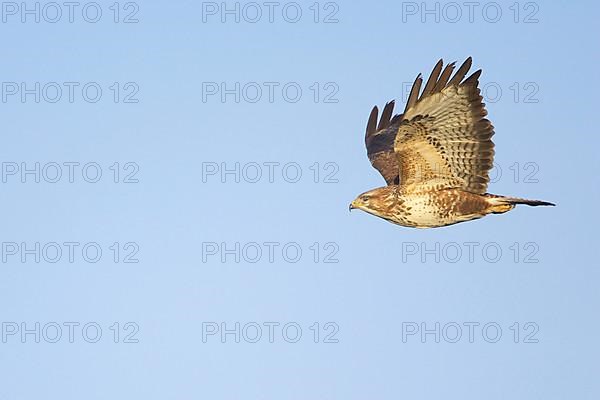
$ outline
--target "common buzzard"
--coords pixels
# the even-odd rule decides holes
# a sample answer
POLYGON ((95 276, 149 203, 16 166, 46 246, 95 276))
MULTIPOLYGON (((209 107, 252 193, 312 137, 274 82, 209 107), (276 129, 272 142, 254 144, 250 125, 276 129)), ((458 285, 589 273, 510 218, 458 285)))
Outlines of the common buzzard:
POLYGON ((350 209, 357 208, 401 226, 424 228, 439 227, 480 218, 491 213, 505 213, 519 204, 534 206, 554 206, 548 202, 495 195, 486 193, 489 180, 489 170, 493 167, 494 145, 491 139, 494 133, 492 123, 485 117, 487 113, 478 86, 481 69, 464 79, 472 64, 470 56, 451 78, 456 63, 448 64, 442 71, 443 60, 437 62, 421 94, 422 76, 418 75, 412 87, 403 114, 393 115, 394 100, 385 105, 378 123, 378 107, 373 108, 368 120, 365 139, 368 157, 374 167, 381 173, 388 185, 360 194, 350 205, 350 209))

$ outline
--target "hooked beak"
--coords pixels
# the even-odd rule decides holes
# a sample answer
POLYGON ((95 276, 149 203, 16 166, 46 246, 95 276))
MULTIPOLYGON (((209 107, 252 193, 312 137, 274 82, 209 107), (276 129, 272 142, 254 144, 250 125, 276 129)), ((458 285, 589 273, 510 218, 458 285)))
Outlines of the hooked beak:
POLYGON ((349 208, 349 212, 353 211, 351 210, 357 208, 352 204, 354 203, 350 203, 349 208))

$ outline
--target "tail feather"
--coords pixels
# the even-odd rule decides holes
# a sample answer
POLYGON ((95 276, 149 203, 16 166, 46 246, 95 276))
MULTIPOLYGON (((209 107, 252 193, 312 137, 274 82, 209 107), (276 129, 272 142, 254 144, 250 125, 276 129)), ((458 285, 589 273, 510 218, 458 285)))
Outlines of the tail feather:
POLYGON ((512 210, 516 205, 521 204, 532 206, 555 206, 554 203, 538 200, 533 200, 514 197, 509 197, 487 194, 486 195, 490 204, 490 208, 489 210, 493 213, 503 213, 512 210))

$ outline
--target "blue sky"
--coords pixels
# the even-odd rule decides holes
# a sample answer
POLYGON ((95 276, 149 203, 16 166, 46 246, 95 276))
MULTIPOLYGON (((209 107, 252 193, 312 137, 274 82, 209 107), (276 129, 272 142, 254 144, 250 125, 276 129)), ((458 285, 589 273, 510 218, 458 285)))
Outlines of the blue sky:
POLYGON ((598 398, 598 302, 596 256, 598 140, 593 123, 598 94, 596 2, 484 2, 475 4, 422 2, 323 2, 235 3, 207 2, 180 1, 168 3, 80 3, 71 10, 65 6, 39 4, 39 18, 11 2, 2 3, 1 115, 3 140, 0 152, 3 211, 1 283, 0 397, 8 399, 53 398, 177 398, 338 399, 388 398, 591 399, 598 398), (371 106, 406 96, 407 87, 419 72, 428 74, 438 59, 461 62, 469 55, 483 72, 481 83, 495 130, 496 158, 490 192, 556 202, 557 208, 519 208, 507 214, 440 229, 418 230, 399 227, 360 212, 348 213, 348 204, 358 194, 384 184, 367 159, 362 137, 371 106))

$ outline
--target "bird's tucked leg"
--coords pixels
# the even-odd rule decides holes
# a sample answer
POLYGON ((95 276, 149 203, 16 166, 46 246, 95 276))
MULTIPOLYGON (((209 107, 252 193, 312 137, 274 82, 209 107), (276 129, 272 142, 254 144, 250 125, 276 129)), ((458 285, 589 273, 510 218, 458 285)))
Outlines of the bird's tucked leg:
POLYGON ((492 213, 497 214, 501 214, 507 212, 511 210, 516 206, 512 204, 498 204, 490 207, 489 212, 492 213))

